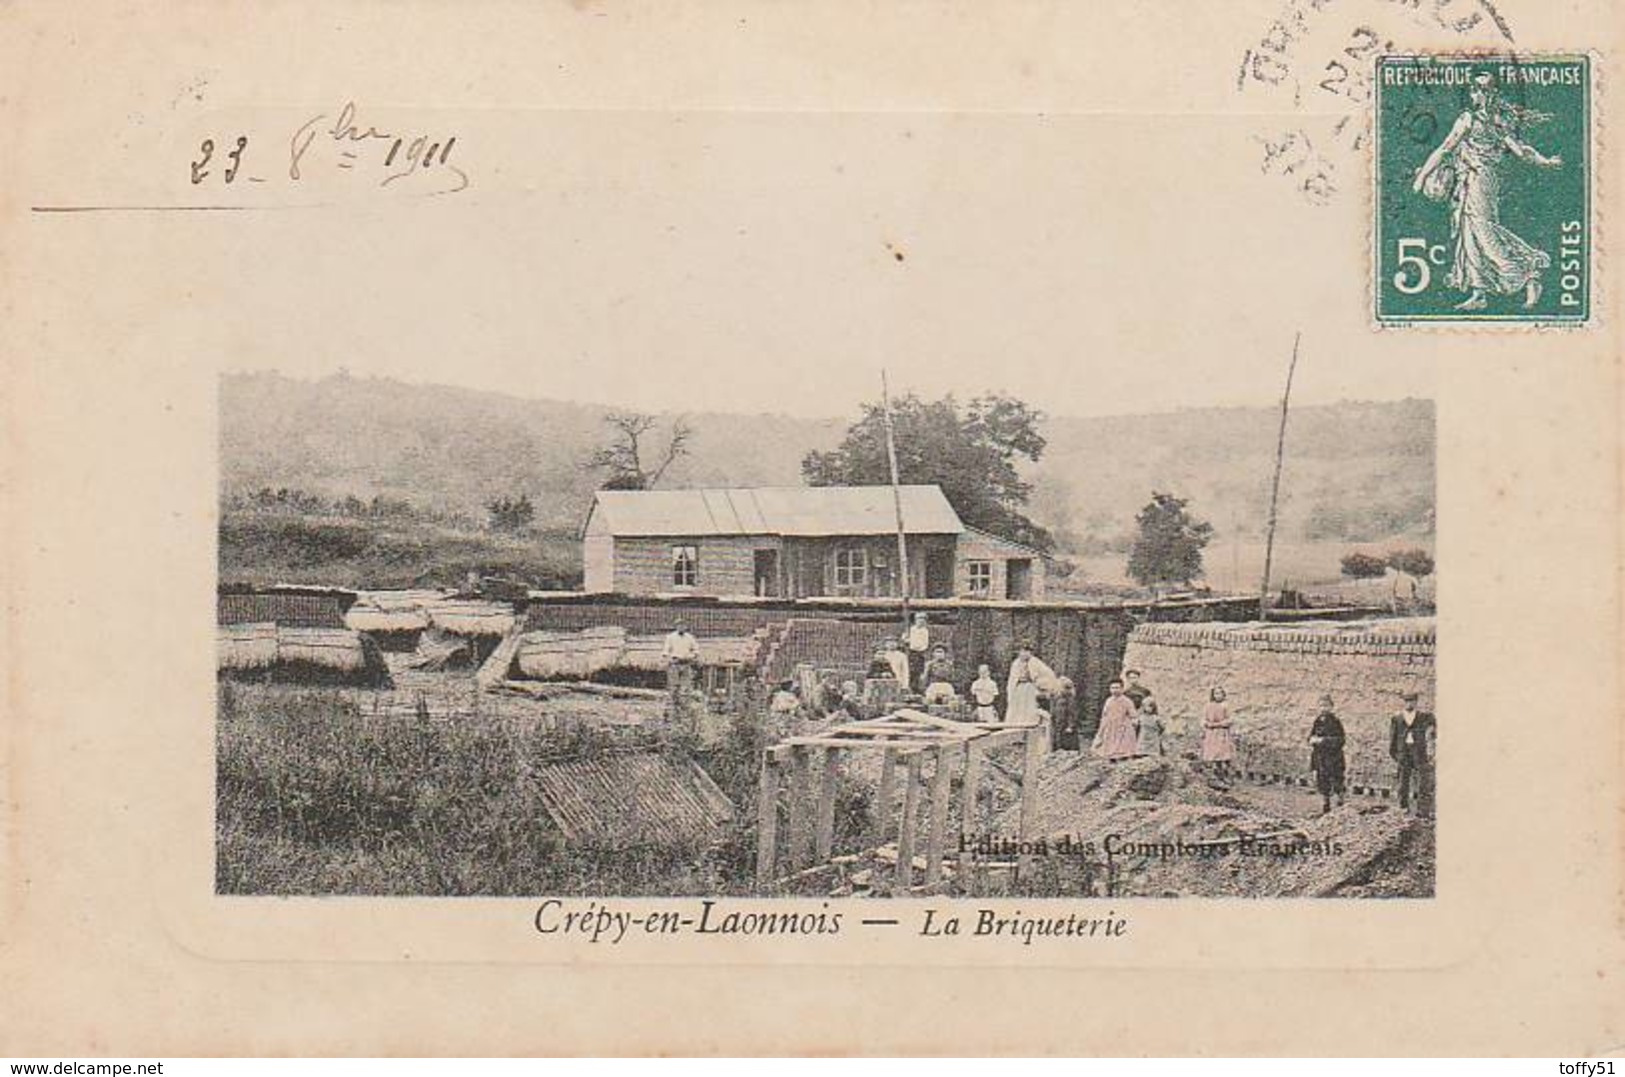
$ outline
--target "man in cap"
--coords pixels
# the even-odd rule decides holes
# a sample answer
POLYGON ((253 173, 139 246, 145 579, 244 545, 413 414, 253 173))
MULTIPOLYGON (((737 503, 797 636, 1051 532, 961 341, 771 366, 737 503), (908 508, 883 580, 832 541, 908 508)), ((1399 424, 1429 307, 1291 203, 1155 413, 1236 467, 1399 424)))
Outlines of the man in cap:
POLYGON ((1417 815, 1431 817, 1433 810, 1434 771, 1437 723, 1434 714, 1418 710, 1418 692, 1408 691, 1403 694, 1404 710, 1391 718, 1389 751, 1398 766, 1399 807, 1417 815))

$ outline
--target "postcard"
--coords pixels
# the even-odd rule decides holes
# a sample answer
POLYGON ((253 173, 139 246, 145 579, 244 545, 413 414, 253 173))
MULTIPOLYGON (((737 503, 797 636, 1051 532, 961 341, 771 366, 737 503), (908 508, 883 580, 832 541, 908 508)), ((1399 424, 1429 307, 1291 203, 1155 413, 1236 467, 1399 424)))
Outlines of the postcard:
POLYGON ((1495 0, 667 5, 582 1, 551 4, 10 5, 0 17, 5 127, 0 263, 5 309, 5 825, 0 840, 0 1050, 10 1054, 1538 1054, 1596 1058, 1625 1051, 1625 845, 1621 842, 1619 298, 1609 234, 1621 207, 1613 131, 1621 18, 1608 3, 1495 0))

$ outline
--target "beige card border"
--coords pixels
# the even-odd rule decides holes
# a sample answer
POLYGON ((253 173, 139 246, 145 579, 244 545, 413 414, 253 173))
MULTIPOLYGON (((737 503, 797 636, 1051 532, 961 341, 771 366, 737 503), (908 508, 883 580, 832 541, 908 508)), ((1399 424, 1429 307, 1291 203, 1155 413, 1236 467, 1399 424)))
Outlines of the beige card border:
MULTIPOLYGON (((996 952, 971 940, 874 942, 845 932, 833 945, 689 944, 606 953, 537 941, 533 901, 225 898, 212 895, 212 615, 216 367, 196 357, 222 353, 251 328, 211 318, 207 265, 141 262, 140 251, 217 253, 216 224, 40 220, 26 206, 101 166, 72 167, 116 95, 146 104, 154 83, 210 71, 216 93, 252 101, 328 99, 345 78, 378 101, 424 101, 461 54, 502 56, 467 85, 446 77, 448 108, 547 99, 553 107, 838 107, 1017 108, 1071 101, 1123 109, 1112 87, 1142 55, 1165 62, 1162 108, 1198 108, 1213 83, 1212 38, 1295 5, 1253 0, 1202 8, 1185 22, 1170 8, 902 4, 891 10, 824 2, 793 10, 750 4, 387 9, 356 3, 323 35, 317 4, 57 8, 17 4, 0 15, 5 129, 23 151, 0 163, 0 281, 4 284, 7 519, 4 524, 5 821, 0 857, 0 982, 0 1051, 26 1053, 946 1053, 1619 1053, 1625 1046, 1618 982, 1625 973, 1625 743, 1619 726, 1619 318, 1599 264, 1596 325, 1583 333, 1437 339, 1441 662, 1438 689, 1448 737, 1441 763, 1438 897, 1417 902, 1117 902, 1133 923, 1127 939, 996 952), (546 91, 504 42, 530 35, 564 43, 591 73, 546 91), (1063 43, 1106 37, 1122 47, 1091 54, 1084 73, 1063 43), (718 45, 740 18, 767 28, 744 44, 718 45), (445 56, 399 68, 425 41, 446 43, 445 56), (284 41, 299 38, 302 65, 276 66, 284 41), (135 660, 149 646, 171 649, 160 665, 135 660)), ((1522 7, 1500 0, 1530 49, 1582 31, 1616 47, 1622 22, 1605 2, 1522 7)), ((1324 253, 1350 271, 1349 305, 1362 318, 1367 251, 1354 232, 1346 250, 1324 253)), ((110 160, 133 170, 148 142, 116 147, 110 160)), ((1598 212, 1619 196, 1599 158, 1598 212)))

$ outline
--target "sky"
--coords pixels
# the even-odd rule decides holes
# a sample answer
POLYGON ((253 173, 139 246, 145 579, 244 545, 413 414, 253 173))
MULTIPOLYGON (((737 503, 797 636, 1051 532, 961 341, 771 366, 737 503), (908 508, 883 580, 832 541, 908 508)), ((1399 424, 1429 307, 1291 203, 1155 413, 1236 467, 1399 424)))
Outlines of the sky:
POLYGON ((1294 399, 1304 403, 1433 395, 1428 335, 1375 337, 1367 317, 1366 251, 1349 247, 1366 200, 1353 189, 1328 206, 1312 205, 1277 176, 1261 172, 1257 120, 1243 115, 1019 114, 563 111, 461 121, 469 190, 437 199, 281 214, 214 275, 240 323, 224 366, 317 378, 339 371, 656 411, 741 411, 836 417, 877 396, 883 367, 897 393, 1010 392, 1053 414, 1093 415, 1277 401, 1296 331, 1305 333, 1294 399))

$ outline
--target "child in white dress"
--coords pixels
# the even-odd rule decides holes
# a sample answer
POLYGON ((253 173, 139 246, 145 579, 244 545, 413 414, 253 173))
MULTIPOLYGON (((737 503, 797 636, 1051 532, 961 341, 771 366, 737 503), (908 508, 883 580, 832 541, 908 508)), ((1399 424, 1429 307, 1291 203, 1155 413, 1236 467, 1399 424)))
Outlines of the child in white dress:
POLYGON ((979 722, 998 722, 998 717, 994 705, 999 693, 997 682, 991 676, 990 668, 986 663, 978 666, 978 678, 970 685, 970 694, 975 704, 974 719, 979 722))

